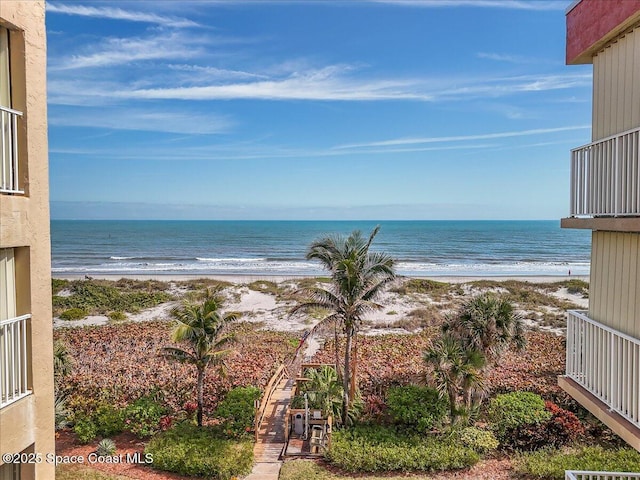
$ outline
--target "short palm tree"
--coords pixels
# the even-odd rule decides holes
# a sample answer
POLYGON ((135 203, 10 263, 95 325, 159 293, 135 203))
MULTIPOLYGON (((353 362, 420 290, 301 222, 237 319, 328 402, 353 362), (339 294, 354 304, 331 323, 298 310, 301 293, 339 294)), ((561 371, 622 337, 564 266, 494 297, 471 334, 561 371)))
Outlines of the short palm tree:
POLYGON ((303 392, 307 394, 310 401, 318 406, 326 414, 332 415, 337 426, 342 423, 342 404, 344 391, 335 369, 329 366, 324 366, 317 369, 313 368, 308 370, 305 375, 308 379, 303 386, 303 392))
POLYGON ((232 339, 230 335, 225 334, 226 328, 229 323, 238 317, 233 313, 222 314, 220 310, 222 306, 222 299, 218 294, 218 290, 207 290, 204 300, 200 303, 191 303, 187 302, 172 311, 172 315, 178 322, 172 332, 171 337, 174 342, 187 344, 189 348, 183 349, 176 347, 165 347, 163 351, 164 357, 180 362, 195 365, 197 372, 197 420, 198 426, 202 426, 203 414, 203 393, 206 368, 213 364, 221 364, 223 358, 228 351, 222 348, 232 339))
POLYGON ((451 335, 460 340, 465 348, 480 351, 487 361, 487 367, 491 367, 497 362, 504 351, 513 343, 519 350, 525 346, 524 326, 521 317, 515 313, 512 303, 503 298, 490 293, 486 293, 472 298, 463 304, 461 311, 457 316, 450 319, 443 326, 443 332, 451 335))
POLYGON ((455 423, 461 411, 459 397, 462 393, 464 407, 469 411, 471 407, 471 400, 473 392, 483 387, 482 369, 485 364, 485 358, 478 350, 466 348, 456 338, 444 333, 440 338, 432 342, 424 354, 424 359, 426 363, 432 366, 432 373, 436 388, 442 396, 446 395, 449 399, 451 423, 455 423))
POLYGON ((346 338, 344 357, 343 384, 343 419, 347 417, 353 394, 350 388, 351 380, 351 366, 352 346, 365 314, 383 307, 375 302, 386 285, 395 278, 393 258, 383 252, 370 252, 371 245, 380 228, 376 226, 367 240, 359 231, 355 231, 348 236, 329 236, 313 242, 305 258, 318 260, 331 274, 330 288, 314 287, 303 290, 310 299, 294 307, 293 312, 322 308, 328 310, 329 314, 318 323, 323 324, 336 322, 341 326, 346 338))

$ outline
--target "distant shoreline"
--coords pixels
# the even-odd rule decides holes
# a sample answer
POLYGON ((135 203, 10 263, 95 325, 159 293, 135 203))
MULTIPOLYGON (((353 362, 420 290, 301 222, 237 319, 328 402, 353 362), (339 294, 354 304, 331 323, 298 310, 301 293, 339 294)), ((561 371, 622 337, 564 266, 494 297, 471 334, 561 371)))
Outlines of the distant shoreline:
MULTIPOLYGON (((81 274, 62 274, 54 273, 51 278, 70 280, 81 280, 89 277, 93 279, 110 280, 116 281, 121 279, 170 281, 186 281, 202 279, 210 279, 240 284, 245 283, 250 283, 254 281, 265 280, 279 283, 289 280, 297 280, 305 278, 318 278, 324 275, 284 275, 220 274, 93 274, 89 275, 81 274)), ((472 276, 465 276, 445 275, 443 276, 407 276, 402 278, 426 279, 448 283, 464 283, 482 280, 496 281, 496 282, 512 280, 535 283, 551 283, 575 279, 589 282, 589 275, 520 275, 488 276, 484 275, 472 276)))

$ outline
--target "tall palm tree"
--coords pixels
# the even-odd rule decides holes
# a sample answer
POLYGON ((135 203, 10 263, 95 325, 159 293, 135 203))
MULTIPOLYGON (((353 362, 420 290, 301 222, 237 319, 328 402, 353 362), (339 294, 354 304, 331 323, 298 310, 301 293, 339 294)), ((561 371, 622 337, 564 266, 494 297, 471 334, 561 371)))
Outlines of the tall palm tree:
POLYGON ((178 321, 170 336, 174 342, 183 342, 189 345, 185 350, 177 347, 164 347, 163 352, 165 357, 179 362, 193 364, 197 371, 197 420, 198 426, 202 426, 203 412, 203 395, 205 374, 207 367, 213 364, 220 364, 228 351, 222 348, 233 338, 225 332, 225 327, 238 316, 233 313, 222 314, 220 310, 223 300, 218 294, 217 290, 208 289, 203 301, 199 303, 191 303, 187 302, 172 311, 172 316, 178 321))
POLYGON ((444 334, 436 340, 432 342, 425 352, 423 357, 425 362, 433 367, 432 373, 436 388, 442 396, 446 395, 449 400, 451 422, 454 423, 461 412, 459 397, 462 393, 464 407, 469 411, 471 407, 471 399, 474 391, 483 387, 482 369, 485 363, 485 357, 477 350, 464 347, 459 340, 448 334, 444 334))
POLYGON ((328 288, 316 287, 308 288, 304 290, 309 300, 294 307, 293 312, 322 308, 331 312, 318 323, 339 322, 346 337, 344 356, 343 385, 343 418, 347 418, 350 405, 353 399, 350 387, 351 379, 351 361, 353 341, 361 325, 363 316, 370 311, 383 308, 375 302, 386 285, 395 278, 394 261, 389 255, 379 252, 371 252, 370 247, 379 230, 379 226, 373 230, 368 239, 362 236, 361 231, 355 231, 347 237, 335 235, 322 238, 312 243, 305 258, 318 260, 331 274, 331 282, 328 288))
POLYGON ((443 325, 443 331, 459 339, 465 348, 479 351, 486 359, 486 367, 491 367, 497 362, 504 351, 513 343, 521 350, 525 344, 524 327, 521 317, 515 312, 512 304, 504 298, 490 293, 486 293, 472 298, 464 303, 459 314, 443 325))

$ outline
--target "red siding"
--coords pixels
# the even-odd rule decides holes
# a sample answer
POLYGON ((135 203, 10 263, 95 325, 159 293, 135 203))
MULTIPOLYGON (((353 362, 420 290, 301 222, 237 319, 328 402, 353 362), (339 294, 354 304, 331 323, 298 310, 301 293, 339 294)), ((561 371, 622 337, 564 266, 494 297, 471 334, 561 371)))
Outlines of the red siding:
MULTIPOLYGON (((567 64, 574 63, 582 54, 630 17, 640 10, 640 0, 583 0, 567 13, 566 22, 567 29, 566 58, 567 64)), ((582 61, 578 63, 591 63, 582 61)))

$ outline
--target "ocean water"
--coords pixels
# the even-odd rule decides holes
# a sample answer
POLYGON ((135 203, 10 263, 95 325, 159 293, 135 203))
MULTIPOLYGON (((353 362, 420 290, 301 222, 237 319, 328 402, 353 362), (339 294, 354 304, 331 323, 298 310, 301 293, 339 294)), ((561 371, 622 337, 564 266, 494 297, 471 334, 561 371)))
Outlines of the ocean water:
POLYGON ((53 220, 51 224, 52 248, 52 270, 54 274, 189 274, 320 275, 324 273, 319 264, 305 259, 306 249, 313 240, 331 233, 347 234, 354 230, 360 230, 367 235, 377 224, 382 226, 374 244, 374 249, 384 251, 396 258, 398 274, 416 276, 453 276, 568 275, 587 275, 589 271, 590 251, 590 231, 561 229, 558 221, 231 221, 79 221, 53 220))

